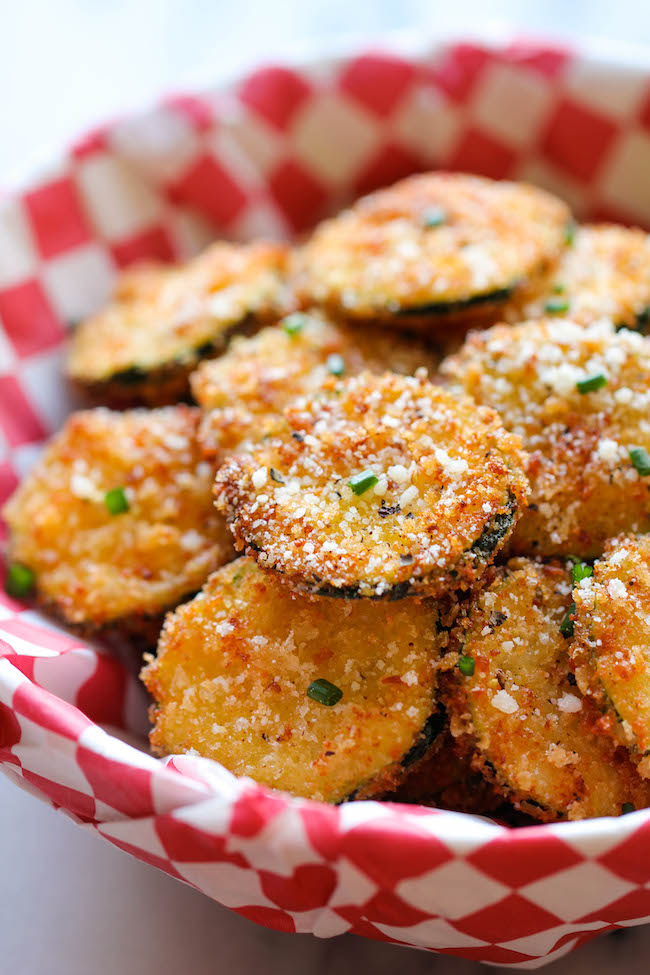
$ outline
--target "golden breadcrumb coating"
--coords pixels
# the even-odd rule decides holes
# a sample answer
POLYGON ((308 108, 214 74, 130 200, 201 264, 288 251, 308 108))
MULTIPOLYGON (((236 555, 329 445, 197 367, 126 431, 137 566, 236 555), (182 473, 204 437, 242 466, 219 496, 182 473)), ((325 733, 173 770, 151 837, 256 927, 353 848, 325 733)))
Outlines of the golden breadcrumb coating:
POLYGON ((214 509, 211 498, 212 466, 201 459, 196 436, 200 415, 199 410, 181 406, 151 411, 140 410, 115 414, 103 408, 73 414, 3 509, 10 530, 9 558, 27 566, 35 573, 38 598, 73 624, 102 625, 126 618, 155 616, 200 588, 208 574, 234 556, 226 525, 214 509))
POLYGON ((520 436, 529 455, 527 470, 532 489, 529 506, 511 538, 510 551, 519 554, 550 556, 571 554, 588 559, 599 555, 607 539, 623 531, 640 532, 650 525, 650 480, 634 451, 640 448, 650 450, 650 429, 646 417, 650 401, 650 340, 626 329, 616 332, 611 323, 600 321, 584 328, 565 319, 549 319, 512 326, 496 326, 484 332, 472 334, 459 354, 443 361, 440 372, 450 380, 452 390, 463 392, 498 412, 505 427, 520 436))
POLYGON ((152 746, 163 753, 193 752, 217 760, 234 773, 300 796, 331 802, 370 796, 393 789, 410 763, 417 761, 429 744, 430 719, 436 710, 437 663, 441 638, 437 632, 438 610, 432 601, 391 604, 326 600, 294 595, 251 559, 242 558, 212 575, 201 594, 167 617, 156 658, 143 670, 142 678, 154 697, 152 746), (310 697, 310 684, 326 679, 339 693, 337 702, 326 705, 310 697))
POLYGON ((240 549, 244 548, 265 567, 276 569, 293 588, 329 595, 398 598, 408 594, 433 595, 472 584, 508 538, 529 492, 518 440, 505 432, 495 414, 430 384, 424 374, 411 377, 363 374, 344 380, 331 380, 318 397, 299 400, 286 409, 268 440, 228 458, 217 474, 215 493, 218 508, 226 514, 240 549))
POLYGON ((503 313, 504 320, 514 322, 537 318, 549 313, 565 314, 582 325, 606 317, 616 325, 645 330, 650 312, 650 237, 643 230, 615 225, 583 225, 576 229, 574 241, 563 253, 558 264, 535 289, 525 289, 507 305, 503 313))
POLYGON ((522 183, 500 182, 463 174, 431 173, 412 177, 358 200, 351 208, 318 226, 304 248, 296 255, 297 289, 305 300, 335 309, 350 317, 375 318, 405 327, 432 325, 437 320, 489 314, 494 318, 515 289, 545 272, 558 259, 565 245, 570 213, 565 203, 539 189, 522 183))
POLYGON ((570 651, 578 685, 594 702, 603 715, 601 726, 630 748, 643 775, 650 775, 650 762, 644 756, 650 755, 650 537, 619 536, 608 543, 603 557, 594 564, 592 576, 583 579, 574 588, 574 637, 570 651))
POLYGON ((433 373, 441 357, 432 349, 413 338, 407 339, 400 333, 364 329, 334 322, 315 310, 308 313, 294 313, 278 326, 265 328, 254 337, 233 339, 225 356, 202 363, 190 379, 194 397, 207 414, 201 426, 200 439, 206 455, 212 457, 236 450, 243 444, 261 439, 276 422, 276 417, 294 398, 316 394, 331 375, 344 376, 355 375, 364 370, 379 373, 389 370, 409 376, 422 366, 433 373))
POLYGON ((165 266, 147 266, 128 271, 118 284, 111 304, 79 325, 72 336, 67 363, 67 375, 94 398, 111 405, 162 405, 188 395, 188 376, 200 359, 222 353, 230 336, 280 314, 287 301, 284 276, 289 252, 284 245, 259 242, 246 245, 219 242, 186 264, 165 266))
POLYGON ((571 607, 571 568, 559 563, 545 565, 519 558, 497 572, 496 580, 470 606, 467 617, 452 636, 451 645, 459 654, 457 668, 446 675, 447 685, 443 693, 455 737, 472 753, 474 764, 485 772, 517 808, 540 820, 575 819, 621 814, 631 802, 635 809, 650 806, 650 785, 638 775, 624 748, 618 748, 608 737, 593 732, 599 716, 581 695, 570 673, 565 622, 571 607))

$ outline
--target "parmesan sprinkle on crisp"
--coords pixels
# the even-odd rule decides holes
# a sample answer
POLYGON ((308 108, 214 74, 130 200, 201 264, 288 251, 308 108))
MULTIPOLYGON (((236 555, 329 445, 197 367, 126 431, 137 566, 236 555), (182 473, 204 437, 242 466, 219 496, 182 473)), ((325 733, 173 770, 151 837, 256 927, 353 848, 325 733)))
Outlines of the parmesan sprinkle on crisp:
POLYGON ((607 589, 610 596, 614 599, 625 599, 627 596, 627 591, 623 582, 618 579, 611 579, 607 585, 607 589))
POLYGON ((267 481, 268 476, 267 467, 261 467, 255 471, 252 476, 252 481, 253 485, 256 489, 260 489, 267 481))
POLYGON ((502 689, 493 696, 491 702, 492 706, 503 713, 512 714, 516 712, 519 707, 516 701, 506 690, 502 689))
POLYGON ((576 695, 569 693, 564 693, 558 700, 557 705, 559 710, 565 713, 576 713, 582 709, 582 702, 576 695))

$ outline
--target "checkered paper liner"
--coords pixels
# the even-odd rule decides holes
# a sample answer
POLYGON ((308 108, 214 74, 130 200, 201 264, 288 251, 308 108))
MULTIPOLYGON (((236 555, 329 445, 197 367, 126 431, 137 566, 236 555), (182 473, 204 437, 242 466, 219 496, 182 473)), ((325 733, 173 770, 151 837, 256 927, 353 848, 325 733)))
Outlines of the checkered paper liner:
MULTIPOLYGON (((323 215, 361 193, 421 169, 441 167, 530 180, 561 193, 580 215, 650 224, 650 68, 529 41, 447 42, 348 53, 304 65, 267 65, 224 89, 168 98, 152 110, 95 129, 25 191, 0 198, 0 499, 8 496, 72 405, 60 378, 61 349, 67 326, 105 300, 117 271, 139 258, 182 258, 218 234, 240 239, 301 234, 323 215)), ((598 933, 650 921, 650 810, 614 819, 510 829, 477 817, 410 806, 364 802, 330 807, 269 791, 195 755, 158 760, 147 754, 143 694, 130 668, 4 595, 0 597, 0 767, 11 779, 122 849, 180 879, 259 924, 326 937, 347 932, 527 969, 559 957, 598 933)))

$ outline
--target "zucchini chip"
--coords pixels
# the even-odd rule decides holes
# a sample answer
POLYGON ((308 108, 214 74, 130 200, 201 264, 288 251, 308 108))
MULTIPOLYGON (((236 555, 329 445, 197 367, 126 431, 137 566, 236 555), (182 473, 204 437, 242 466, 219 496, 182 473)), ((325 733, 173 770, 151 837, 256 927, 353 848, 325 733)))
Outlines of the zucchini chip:
POLYGON ((436 324, 497 317, 508 299, 521 286, 538 277, 557 261, 565 246, 570 213, 564 203, 540 189, 522 183, 500 182, 462 174, 430 173, 406 179, 357 201, 351 208, 320 225, 296 258, 296 288, 305 301, 325 306, 349 317, 378 320, 406 328, 430 328, 436 324))
POLYGON ((73 414, 3 509, 10 531, 9 543, 10 575, 14 566, 22 566, 30 575, 40 601, 71 623, 95 626, 119 623, 124 630, 140 630, 149 616, 157 616, 200 588, 209 573, 234 556, 227 528, 211 503, 212 466, 201 459, 196 437, 200 412, 184 405, 148 412, 144 410, 114 413, 102 408, 73 414))
POLYGON ((579 688, 591 698, 603 715, 601 726, 630 748, 642 774, 650 777, 650 617, 650 537, 621 536, 608 542, 603 558, 595 562, 592 574, 579 581, 574 590, 575 613, 574 640, 569 649, 579 688))
POLYGON ((186 264, 175 266, 147 266, 127 271, 117 287, 113 302, 106 308, 79 325, 72 335, 67 364, 67 376, 95 401, 115 406, 151 405, 159 406, 186 398, 189 392, 188 377, 200 359, 217 355, 224 350, 231 335, 249 330, 280 313, 286 300, 284 276, 288 253, 284 245, 257 242, 247 245, 217 243, 186 264))
POLYGON ((200 439, 206 456, 211 457, 234 451, 247 442, 262 439, 266 431, 274 425, 277 416, 295 397, 311 395, 319 391, 328 378, 355 375, 365 369, 378 374, 388 370, 403 374, 413 374, 420 366, 434 372, 441 357, 421 342, 386 331, 374 332, 334 322, 318 312, 289 314, 277 327, 266 328, 251 338, 235 338, 223 357, 204 362, 190 378, 193 396, 207 413, 200 430, 200 439))
POLYGON ((646 531, 650 516, 650 428, 646 419, 650 404, 650 340, 626 328, 617 333, 610 322, 600 321, 584 327, 565 319, 548 319, 511 326, 499 326, 470 335, 460 353, 445 360, 439 368, 455 392, 463 392, 498 412, 506 429, 520 436, 529 455, 527 470, 532 489, 529 506, 510 541, 510 552, 524 555, 598 557, 606 540, 622 532, 646 531))
POLYGON ((160 753, 194 752, 218 761, 235 774, 296 795, 331 802, 375 796, 392 790, 408 769, 425 756, 437 731, 436 692, 440 637, 437 630, 438 608, 434 602, 390 604, 320 600, 294 595, 252 560, 244 557, 212 574, 201 594, 166 618, 156 657, 143 670, 142 677, 153 698, 151 744, 160 753))
POLYGON ((446 672, 443 697, 457 741, 473 755, 473 762, 518 809, 539 820, 576 819, 621 814, 632 806, 637 809, 650 805, 650 785, 638 775, 625 749, 617 746, 606 735, 593 733, 599 715, 580 694, 569 668, 567 625, 571 617, 572 572, 563 564, 542 564, 518 558, 499 570, 491 586, 476 598, 467 615, 451 637, 450 649, 458 654, 456 670, 446 672))
POLYGON ((551 314, 567 315, 580 324, 586 324, 604 317, 610 320, 618 327, 626 327, 645 331, 650 314, 650 237, 642 230, 623 226, 602 224, 582 226, 576 229, 572 245, 565 250, 557 267, 548 275, 542 286, 532 291, 527 289, 504 309, 504 319, 514 323, 551 314))
POLYGON ((510 536, 528 491, 518 439, 504 432, 496 414, 430 384, 423 373, 413 377, 363 373, 346 380, 329 380, 318 397, 299 399, 286 409, 267 440, 228 458, 217 474, 215 492, 217 507, 226 515, 236 539, 236 547, 255 557, 264 567, 276 569, 293 589, 346 598, 357 596, 396 599, 411 594, 437 596, 449 590, 469 587, 510 536))

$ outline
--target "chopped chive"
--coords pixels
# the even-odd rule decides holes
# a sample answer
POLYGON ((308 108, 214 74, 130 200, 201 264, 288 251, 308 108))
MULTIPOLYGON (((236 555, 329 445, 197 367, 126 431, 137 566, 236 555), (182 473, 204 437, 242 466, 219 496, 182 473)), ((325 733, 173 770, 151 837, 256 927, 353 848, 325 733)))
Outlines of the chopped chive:
POLYGON ((319 678, 310 683, 307 689, 307 696, 316 702, 325 706, 331 707, 337 704, 344 695, 341 689, 324 678, 319 678))
POLYGON ((270 476, 273 481, 280 484, 284 484, 285 480, 281 473, 271 466, 269 469, 270 476))
POLYGON ((565 299, 561 297, 552 298, 547 301, 544 307, 545 312, 549 314, 561 314, 567 312, 569 309, 569 302, 565 299))
POLYGON ((298 335, 302 330, 307 320, 305 315, 300 313, 294 313, 285 317, 282 321, 282 326, 286 334, 290 336, 298 335))
POLYGON ((5 591, 10 595, 16 598, 24 598, 30 593, 34 586, 35 582, 35 573, 30 568, 19 562, 15 562, 8 566, 5 582, 5 591))
POLYGON ((438 227, 445 223, 446 219, 446 214, 443 208, 434 206, 429 208, 424 212, 422 222, 424 229, 433 229, 438 227))
POLYGON ((378 483, 378 477, 370 470, 366 470, 351 477, 348 483, 354 494, 359 496, 378 483))
POLYGON ((567 613, 560 624, 559 630, 562 635, 566 638, 572 637, 574 633, 574 622, 571 618, 576 611, 576 604, 572 603, 567 613))
POLYGON ((592 576, 593 574, 593 568, 589 565, 585 563, 577 563, 573 565, 572 572, 572 582, 573 586, 578 585, 582 580, 592 576))
POLYGON ((565 234, 565 239, 566 245, 570 247, 574 244, 575 240, 576 230, 576 225, 574 222, 570 222, 567 226, 565 234))
POLYGON ((556 282, 553 287, 553 292, 559 295, 564 294, 566 290, 566 285, 560 282, 556 282))
POLYGON ((345 371, 345 363, 343 357, 334 353, 329 355, 326 361, 326 366, 329 373, 339 377, 343 375, 345 371))
POLYGON ((638 473, 642 476, 650 475, 650 456, 645 448, 639 447, 629 449, 629 455, 632 463, 638 473))
POLYGON ((123 487, 118 487, 110 490, 105 494, 105 504, 110 514, 115 515, 129 511, 129 504, 123 487))
POLYGON ((458 667, 460 671, 464 676, 469 677, 473 676, 475 669, 475 661, 471 656, 462 654, 459 658, 458 667))
POLYGON ((598 373, 584 380, 578 381, 576 385, 577 390, 582 394, 593 392, 607 385, 608 379, 603 373, 598 373))
POLYGON ((631 813, 635 811, 635 807, 633 803, 629 802, 624 802, 621 807, 621 812, 623 815, 631 813))

